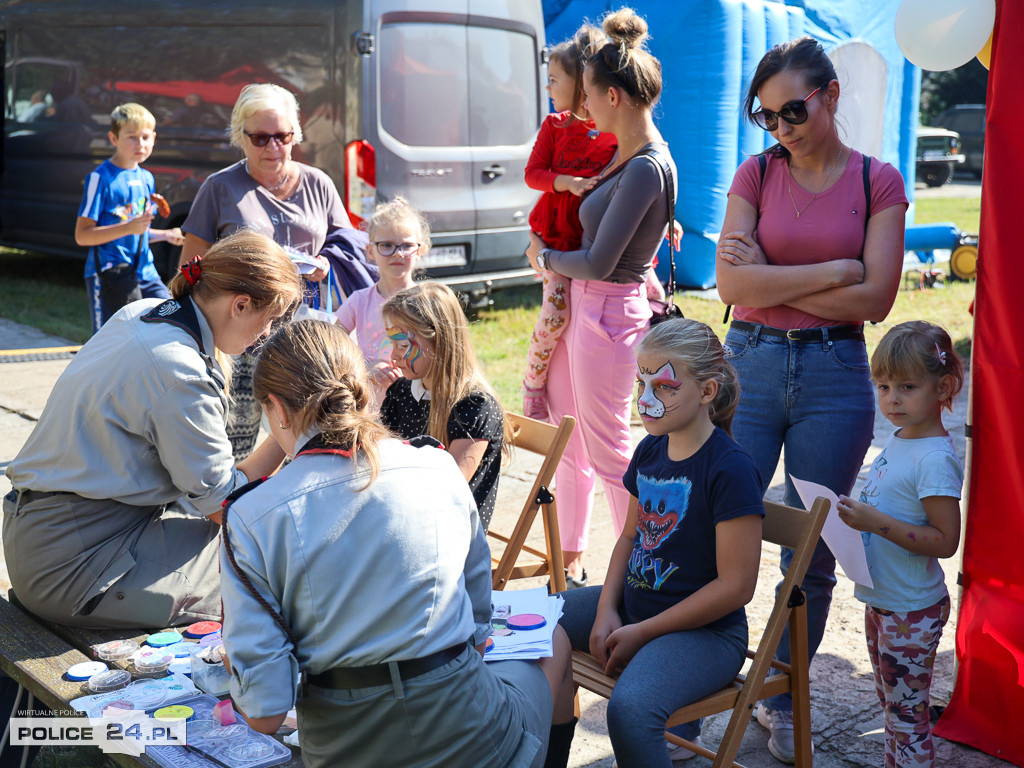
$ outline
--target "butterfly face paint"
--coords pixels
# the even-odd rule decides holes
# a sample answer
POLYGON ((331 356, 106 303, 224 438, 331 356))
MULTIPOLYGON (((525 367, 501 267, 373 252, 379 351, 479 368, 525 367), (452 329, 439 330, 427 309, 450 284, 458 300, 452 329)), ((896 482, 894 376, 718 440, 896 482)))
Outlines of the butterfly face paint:
POLYGON ((400 359, 410 370, 415 371, 415 364, 421 354, 421 349, 414 335, 410 332, 404 331, 398 328, 388 327, 386 330, 387 336, 391 339, 395 352, 400 355, 400 359))
POLYGON ((679 389, 682 383, 677 379, 671 362, 667 362, 654 372, 645 369, 638 365, 637 380, 639 384, 638 410, 643 420, 654 419, 660 419, 666 415, 666 402, 671 393, 679 389))

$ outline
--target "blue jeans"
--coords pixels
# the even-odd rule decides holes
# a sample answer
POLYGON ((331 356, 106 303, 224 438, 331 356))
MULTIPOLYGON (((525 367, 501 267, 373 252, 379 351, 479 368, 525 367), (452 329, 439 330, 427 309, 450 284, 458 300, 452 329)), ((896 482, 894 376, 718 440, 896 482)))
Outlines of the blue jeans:
MULTIPOLYGON (((741 398, 732 426, 733 437, 754 458, 767 491, 784 446, 785 450, 785 504, 803 509, 789 475, 826 486, 838 494, 850 493, 873 435, 874 393, 864 341, 850 339, 798 342, 762 334, 759 327, 753 331, 728 330, 725 345, 741 384, 741 398)), ((803 584, 807 602, 809 654, 812 659, 824 635, 835 579, 835 558, 824 541, 819 539, 803 584)), ((791 695, 782 694, 764 702, 771 709, 792 710, 791 695)), ((778 661, 791 662, 788 625, 776 654, 778 661)), ((780 568, 785 575, 792 560, 793 550, 782 548, 780 568)))
MULTIPOLYGON (((617 763, 622 768, 668 768, 672 766, 664 736, 666 719, 677 709, 721 689, 732 681, 743 665, 747 643, 747 626, 744 620, 724 630, 705 628, 677 632, 657 637, 641 647, 619 676, 608 704, 607 715, 609 733, 617 763)), ((602 587, 596 586, 564 592, 564 613, 559 622, 566 632, 574 650, 589 652, 589 640, 602 587)), ((700 720, 673 728, 672 733, 691 740, 700 734, 700 720)), ((635 623, 620 605, 619 612, 624 624, 635 623)))

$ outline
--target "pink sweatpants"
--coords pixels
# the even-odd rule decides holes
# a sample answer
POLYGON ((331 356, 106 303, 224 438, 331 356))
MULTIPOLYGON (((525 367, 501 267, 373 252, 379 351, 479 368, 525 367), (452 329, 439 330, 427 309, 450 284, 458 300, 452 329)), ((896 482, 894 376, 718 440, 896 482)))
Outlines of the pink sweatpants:
POLYGON ((560 533, 563 550, 583 552, 587 546, 596 477, 600 477, 605 489, 618 536, 624 525, 629 497, 620 480, 628 466, 633 449, 629 426, 636 369, 634 349, 647 328, 651 310, 642 284, 618 284, 600 281, 572 280, 570 290, 571 315, 568 325, 552 357, 548 383, 549 406, 554 424, 565 414, 575 416, 577 424, 556 474, 556 486, 560 533))

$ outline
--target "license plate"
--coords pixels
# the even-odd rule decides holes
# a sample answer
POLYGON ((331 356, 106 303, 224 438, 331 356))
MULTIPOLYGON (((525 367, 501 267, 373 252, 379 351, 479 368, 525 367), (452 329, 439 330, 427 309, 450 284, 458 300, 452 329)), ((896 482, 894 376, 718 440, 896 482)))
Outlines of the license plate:
POLYGON ((940 160, 946 157, 946 153, 941 150, 927 150, 923 152, 923 160, 940 160))
POLYGON ((463 244, 454 246, 438 246, 432 247, 428 254, 420 260, 420 267, 426 268, 464 266, 467 262, 466 255, 466 248, 463 244))

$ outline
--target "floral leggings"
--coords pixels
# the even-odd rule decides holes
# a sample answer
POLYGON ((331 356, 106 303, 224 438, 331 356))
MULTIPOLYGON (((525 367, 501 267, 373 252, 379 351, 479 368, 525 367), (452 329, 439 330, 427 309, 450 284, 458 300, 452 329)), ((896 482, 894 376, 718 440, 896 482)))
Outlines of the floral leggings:
POLYGON ((930 689, 934 662, 942 630, 949 617, 950 601, 948 596, 930 607, 901 615, 866 605, 865 624, 868 650, 874 673, 877 694, 884 710, 885 738, 885 768, 933 768, 935 755, 930 722, 930 689))
POLYGON ((528 351, 528 363, 524 382, 526 386, 535 389, 542 389, 546 386, 549 362, 552 354, 568 322, 570 314, 569 301, 569 278, 550 271, 543 271, 543 295, 541 311, 533 332, 528 351))

